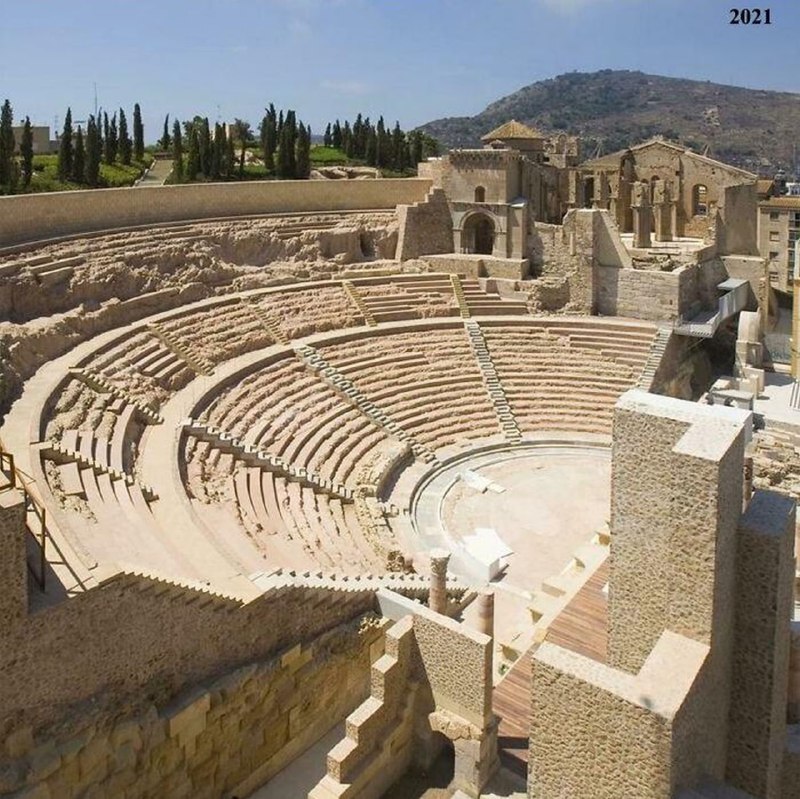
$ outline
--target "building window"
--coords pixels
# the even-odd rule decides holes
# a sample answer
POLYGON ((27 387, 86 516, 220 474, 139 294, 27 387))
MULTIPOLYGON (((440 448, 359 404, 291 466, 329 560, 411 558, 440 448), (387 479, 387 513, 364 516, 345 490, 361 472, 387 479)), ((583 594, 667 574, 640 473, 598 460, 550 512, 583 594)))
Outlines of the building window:
POLYGON ((779 212, 775 211, 770 211, 769 216, 770 221, 778 221, 780 216, 779 212))
POLYGON ((477 186, 475 189, 475 202, 480 203, 485 203, 485 196, 486 192, 485 187, 481 186, 477 186))
POLYGON ((769 235, 769 241, 773 242, 777 242, 780 241, 780 233, 777 231, 771 231, 769 235))
POLYGON ((769 259, 772 260, 777 260, 779 257, 779 252, 775 251, 770 251, 769 254, 769 259))
POLYGON ((800 212, 792 212, 790 215, 789 226, 793 228, 800 228, 800 212))
POLYGON ((707 193, 707 186, 699 184, 694 187, 692 195, 692 202, 693 216, 707 216, 708 212, 707 193))

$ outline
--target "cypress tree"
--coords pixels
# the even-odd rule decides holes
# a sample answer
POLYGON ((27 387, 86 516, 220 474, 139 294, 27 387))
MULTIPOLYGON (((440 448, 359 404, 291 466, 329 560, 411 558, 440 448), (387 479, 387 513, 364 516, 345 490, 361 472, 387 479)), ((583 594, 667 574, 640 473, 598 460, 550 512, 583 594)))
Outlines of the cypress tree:
POLYGON ((6 99, 0 112, 0 186, 7 186, 10 193, 14 179, 14 155, 15 143, 13 131, 13 113, 10 101, 6 99))
POLYGON ((215 126, 210 172, 211 179, 219 180, 226 151, 226 144, 224 140, 224 127, 217 122, 215 126))
POLYGON ((137 102, 134 106, 133 117, 133 154, 134 160, 141 162, 144 158, 144 130, 141 115, 140 105, 137 102))
POLYGON ((103 111, 103 120, 102 124, 103 128, 103 157, 106 163, 112 163, 111 148, 111 142, 109 120, 107 112, 103 111))
POLYGON ((84 137, 82 128, 78 125, 74 148, 71 178, 73 182, 81 184, 85 182, 85 174, 86 154, 84 142, 84 137))
POLYGON ((201 170, 200 155, 200 144, 198 132, 194 125, 189 135, 188 153, 187 157, 186 178, 189 182, 197 179, 198 174, 201 170))
POLYGON ((200 163, 200 170, 205 177, 209 176, 211 172, 212 150, 212 142, 208 117, 201 119, 196 127, 199 127, 198 136, 200 163))
POLYGON ((348 120, 346 120, 342 134, 342 147, 344 148, 346 156, 350 158, 354 157, 354 138, 348 120))
POLYGON ((399 121, 397 121, 393 130, 392 137, 392 166, 395 171, 402 172, 406 166, 406 154, 407 150, 406 145, 405 136, 399 125, 399 121))
POLYGON ((296 177, 302 179, 307 179, 310 174, 310 140, 311 136, 310 127, 306 127, 300 122, 296 147, 296 177))
POLYGON ((338 119, 337 119, 334 124, 332 131, 332 144, 334 148, 340 149, 342 146, 342 131, 340 123, 338 119))
POLYGON ((60 180, 67 181, 72 176, 73 168, 72 115, 69 107, 66 114, 59 147, 57 172, 60 180))
POLYGON ((270 171, 275 171, 275 164, 274 157, 278 144, 278 129, 276 111, 273 104, 270 102, 265 119, 266 123, 264 133, 264 161, 266 169, 270 171))
POLYGON ((276 168, 276 174, 279 179, 288 179, 292 177, 290 156, 291 142, 288 127, 284 125, 281 131, 276 168))
POLYGON ((417 130, 411 134, 411 153, 413 166, 416 168, 419 163, 423 161, 423 136, 421 131, 417 130))
POLYGON ((373 166, 373 167, 378 165, 378 138, 374 129, 370 129, 367 134, 367 140, 365 154, 365 159, 368 165, 373 166))
POLYGON ((90 115, 87 123, 86 144, 86 156, 85 179, 87 184, 92 187, 97 187, 99 184, 100 170, 100 164, 102 152, 102 145, 99 133, 99 127, 94 117, 90 115))
POLYGON ((24 187, 28 187, 31 182, 33 171, 33 139, 32 130, 29 118, 26 116, 20 143, 20 152, 22 159, 22 178, 24 187))
POLYGON ((169 114, 167 114, 165 118, 160 146, 163 151, 170 151, 171 143, 169 129, 169 114))
POLYGON ((108 156, 106 159, 107 164, 113 164, 116 160, 119 148, 119 143, 116 112, 112 117, 110 122, 107 143, 108 156))
POLYGON ((128 130, 127 120, 123 109, 119 108, 119 133, 118 131, 119 152, 121 163, 126 166, 130 166, 132 159, 132 142, 128 130))
POLYGON ((176 182, 182 182, 184 178, 183 145, 180 122, 176 119, 173 125, 172 147, 173 157, 173 175, 176 182))
POLYGON ((323 139, 323 143, 325 147, 332 147, 332 128, 330 123, 328 123, 325 130, 323 139))
POLYGON ((227 137, 227 143, 224 170, 225 168, 225 173, 229 178, 233 178, 235 175, 235 166, 236 162, 235 149, 235 143, 232 135, 227 137))
POLYGON ((293 178, 297 177, 296 145, 298 133, 296 115, 293 110, 288 110, 284 120, 284 127, 287 131, 289 173, 288 177, 293 178))

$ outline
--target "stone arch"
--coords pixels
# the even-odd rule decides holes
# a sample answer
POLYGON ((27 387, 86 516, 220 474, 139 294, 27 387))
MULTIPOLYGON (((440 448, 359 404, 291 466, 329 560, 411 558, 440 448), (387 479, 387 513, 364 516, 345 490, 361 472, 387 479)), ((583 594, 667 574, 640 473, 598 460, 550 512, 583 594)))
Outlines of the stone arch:
POLYGON ((474 193, 474 201, 477 203, 484 203, 486 195, 486 190, 484 186, 476 186, 474 193))
POLYGON ((703 184, 696 184, 692 190, 692 202, 691 204, 693 216, 708 216, 708 193, 707 186, 703 184))
POLYGON ((462 248, 464 252, 489 255, 493 254, 496 231, 496 225, 491 216, 485 213, 478 212, 469 215, 464 221, 462 231, 462 248))

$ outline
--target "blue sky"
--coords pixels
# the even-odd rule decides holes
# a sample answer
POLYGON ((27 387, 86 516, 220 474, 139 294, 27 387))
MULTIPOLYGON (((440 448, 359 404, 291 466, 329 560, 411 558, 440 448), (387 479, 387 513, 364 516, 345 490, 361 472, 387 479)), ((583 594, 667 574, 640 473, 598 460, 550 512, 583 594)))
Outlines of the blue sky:
POLYGON ((405 129, 437 117, 478 113, 490 102, 532 82, 574 70, 625 69, 800 93, 800 0, 769 0, 773 21, 770 27, 729 26, 729 10, 736 0, 173 0, 124 2, 103 0, 3 0, 3 23, 0 27, 0 98, 10 97, 17 119, 28 113, 35 122, 52 125, 70 104, 75 118, 83 118, 93 110, 93 86, 95 82, 101 107, 142 105, 147 141, 159 137, 165 113, 184 119, 196 113, 222 120, 244 117, 256 125, 267 102, 292 108, 320 134, 328 119, 383 114, 391 125, 398 118, 405 129))

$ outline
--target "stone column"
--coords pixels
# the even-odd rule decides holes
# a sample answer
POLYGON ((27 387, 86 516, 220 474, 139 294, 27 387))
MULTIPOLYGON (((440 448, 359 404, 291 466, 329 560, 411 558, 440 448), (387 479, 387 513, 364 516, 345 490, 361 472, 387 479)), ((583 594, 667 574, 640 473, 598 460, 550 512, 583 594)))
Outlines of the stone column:
POLYGON ((478 625, 478 631, 492 638, 494 637, 494 592, 488 587, 480 590, 477 595, 476 601, 477 605, 478 625))
POLYGON ((431 580, 429 595, 429 608, 437 613, 446 614, 447 604, 446 582, 447 568, 450 556, 449 552, 443 549, 432 549, 429 554, 430 558, 431 580))
POLYGON ((633 248, 651 248, 651 218, 652 209, 649 199, 649 185, 636 182, 633 186, 633 200, 631 206, 633 214, 633 248))

